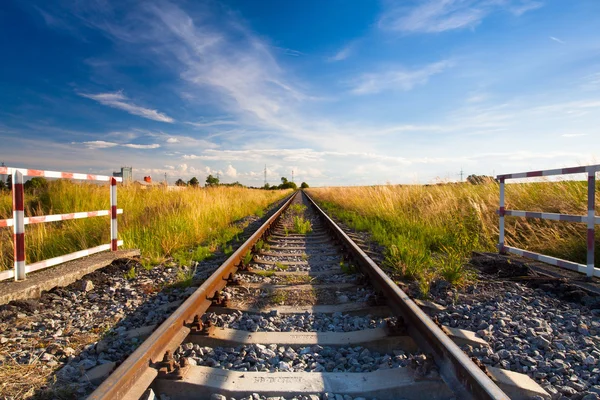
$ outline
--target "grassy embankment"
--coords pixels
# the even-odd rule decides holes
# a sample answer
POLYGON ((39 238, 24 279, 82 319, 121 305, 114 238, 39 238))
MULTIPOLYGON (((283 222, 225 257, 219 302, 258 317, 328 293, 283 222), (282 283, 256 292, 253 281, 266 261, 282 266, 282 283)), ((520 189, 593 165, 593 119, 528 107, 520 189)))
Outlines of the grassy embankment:
MULTIPOLYGON (((191 260, 200 261, 218 249, 228 252, 232 249, 226 244, 243 229, 234 224, 235 221, 252 214, 261 216, 268 205, 286 195, 290 191, 269 191, 230 187, 220 187, 205 189, 188 188, 182 191, 170 192, 160 189, 143 190, 134 186, 120 187, 118 189, 118 207, 124 209, 124 214, 119 216, 119 236, 124 242, 124 248, 139 248, 148 266, 158 263, 166 256, 171 256, 182 264, 188 265, 191 260)), ((27 262, 31 263, 110 242, 109 216, 79 220, 30 225, 26 226, 26 244, 27 262)), ((56 214, 109 209, 109 191, 106 185, 102 186, 64 181, 49 182, 48 189, 38 189, 38 193, 26 193, 26 216, 56 214)), ((13 258, 12 228, 1 228, 0 233, 0 270, 12 268, 13 258)), ((10 192, 1 192, 0 197, 0 219, 12 218, 12 200, 10 192)))
MULTIPOLYGON (((498 218, 496 211, 498 206, 499 188, 496 183, 473 185, 465 183, 428 186, 390 186, 323 188, 311 188, 307 192, 327 210, 353 229, 370 232, 374 240, 386 248, 386 266, 399 271, 405 278, 417 280, 422 291, 426 293, 432 281, 440 277, 457 286, 466 284, 474 277, 465 264, 472 250, 495 251, 498 238, 498 218)), ((586 263, 586 237, 585 224, 507 217, 506 222, 507 245, 518 247, 582 263, 586 263)), ((508 209, 587 215, 587 187, 585 182, 564 181, 521 184, 507 184, 506 203, 508 209)), ((600 257, 600 239, 596 236, 596 258, 600 257)))

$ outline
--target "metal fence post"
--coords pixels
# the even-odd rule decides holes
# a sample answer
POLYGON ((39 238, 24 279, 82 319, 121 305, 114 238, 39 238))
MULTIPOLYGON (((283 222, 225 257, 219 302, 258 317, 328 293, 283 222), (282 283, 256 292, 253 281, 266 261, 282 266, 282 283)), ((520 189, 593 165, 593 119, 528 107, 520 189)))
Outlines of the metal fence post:
POLYGON ((14 258, 15 280, 23 280, 26 278, 25 263, 25 247, 24 224, 24 201, 23 174, 17 170, 13 172, 12 183, 13 203, 14 241, 14 258))
POLYGON ((594 274, 595 262, 594 258, 595 244, 595 171, 588 171, 588 207, 587 230, 587 276, 591 278, 594 274))
POLYGON ((501 255, 505 253, 504 249, 505 235, 505 179, 500 177, 499 196, 499 237, 498 250, 501 255))
POLYGON ((111 212, 111 251, 117 251, 118 247, 118 240, 117 217, 117 183, 116 179, 112 176, 110 183, 110 190, 111 212))

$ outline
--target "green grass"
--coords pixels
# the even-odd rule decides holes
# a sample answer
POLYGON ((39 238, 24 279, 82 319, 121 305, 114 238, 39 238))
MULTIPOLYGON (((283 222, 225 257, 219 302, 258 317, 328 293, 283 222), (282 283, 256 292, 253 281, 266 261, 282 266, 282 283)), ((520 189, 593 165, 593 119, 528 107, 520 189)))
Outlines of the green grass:
MULTIPOLYGON (((119 215, 119 236, 124 242, 123 248, 139 248, 144 257, 153 260, 176 256, 188 265, 193 261, 203 260, 211 253, 219 249, 228 254, 233 250, 229 242, 241 232, 240 226, 234 222, 252 214, 262 214, 267 206, 286 195, 290 191, 266 191, 235 187, 193 188, 170 192, 160 188, 145 190, 133 185, 118 187, 118 207, 124 209, 124 214, 119 215)), ((110 238, 110 224, 108 216, 87 219, 30 225, 26 226, 26 254, 27 264, 108 243, 110 238)), ((25 193, 26 216, 58 214, 82 211, 105 210, 109 208, 108 186, 59 180, 48 182, 47 190, 38 190, 37 194, 25 193)), ((0 228, 0 270, 12 268, 13 260, 12 229, 0 228)), ((9 191, 0 192, 0 219, 12 218, 12 198, 9 191)), ((151 263, 147 261, 145 265, 149 267, 151 263)))
POLYGON ((288 207, 288 211, 294 215, 300 215, 304 213, 307 207, 305 205, 301 204, 293 204, 288 207))
MULTIPOLYGON (((499 191, 497 183, 492 183, 478 185, 462 184, 354 187, 308 189, 308 193, 326 210, 354 230, 370 232, 372 238, 385 248, 385 267, 395 270, 405 278, 416 280, 426 293, 431 282, 436 279, 444 279, 456 286, 465 286, 475 278, 467 263, 472 251, 495 251, 498 238, 498 218, 497 214, 499 191)), ((585 224, 506 217, 506 244, 586 264, 586 237, 585 224)), ((518 183, 506 185, 506 207, 510 209, 582 215, 586 214, 587 187, 585 182, 563 181, 559 182, 518 183)), ((596 235, 596 257, 600 257, 600 239, 596 235)))
POLYGON ((275 268, 279 270, 284 271, 288 269, 290 267, 287 265, 285 265, 281 263, 277 262, 275 265, 275 268))
POLYGON ((137 275, 136 270, 134 266, 132 266, 128 271, 123 274, 123 277, 128 280, 134 280, 137 275))
POLYGON ((312 227, 310 221, 309 221, 304 218, 300 216, 294 216, 293 223, 294 221, 293 231, 294 233, 301 234, 306 234, 311 232, 312 231, 312 227))
POLYGON ((273 271, 267 271, 257 270, 252 272, 256 273, 254 274, 264 277, 271 277, 275 275, 275 272, 273 271))
POLYGON ((176 280, 170 287, 185 288, 192 286, 194 276, 197 268, 189 268, 179 267, 177 271, 176 280))
POLYGON ((253 254, 249 251, 244 256, 242 260, 242 262, 244 266, 248 266, 251 262, 253 258, 253 254))

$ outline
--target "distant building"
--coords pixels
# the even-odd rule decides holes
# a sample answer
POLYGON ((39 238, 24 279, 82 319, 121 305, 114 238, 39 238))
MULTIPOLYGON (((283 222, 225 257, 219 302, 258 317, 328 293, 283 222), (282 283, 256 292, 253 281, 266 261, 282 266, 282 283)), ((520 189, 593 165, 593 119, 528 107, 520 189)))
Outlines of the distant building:
POLYGON ((123 179, 123 183, 131 183, 133 180, 132 167, 121 167, 121 171, 119 172, 113 172, 113 177, 119 177, 123 179))

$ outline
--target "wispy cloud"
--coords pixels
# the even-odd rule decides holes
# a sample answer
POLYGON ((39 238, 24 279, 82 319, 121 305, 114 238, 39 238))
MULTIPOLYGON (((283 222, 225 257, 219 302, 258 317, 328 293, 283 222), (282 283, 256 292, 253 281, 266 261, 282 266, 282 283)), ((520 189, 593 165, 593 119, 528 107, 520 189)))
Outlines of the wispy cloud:
POLYGON ((112 93, 111 92, 105 93, 92 94, 82 93, 78 93, 79 95, 96 101, 103 105, 123 110, 131 114, 143 117, 149 119, 162 122, 173 123, 174 119, 156 110, 145 108, 134 104, 120 91, 112 93))
POLYGON ((342 61, 346 59, 352 54, 354 50, 355 44, 356 43, 352 42, 341 49, 335 54, 327 59, 329 62, 333 62, 342 61))
POLYGON ((158 144, 150 144, 146 145, 142 144, 133 144, 129 143, 123 144, 112 142, 103 141, 98 140, 98 141, 73 142, 70 144, 82 145, 89 149, 101 149, 112 148, 120 146, 135 149, 155 149, 161 146, 158 144))
POLYGON ((565 41, 562 40, 553 36, 551 36, 548 38, 556 42, 561 44, 565 44, 565 41))
POLYGON ((399 6, 395 4, 386 11, 380 19, 379 24, 380 28, 396 31, 433 33, 459 29, 476 27, 486 16, 495 11, 506 10, 518 16, 528 11, 540 8, 543 4, 537 1, 525 0, 423 0, 418 2, 416 6, 410 7, 403 5, 399 6))
POLYGON ((599 90, 600 90, 600 73, 595 73, 587 76, 583 79, 584 83, 581 86, 581 88, 588 91, 599 90))
POLYGON ((237 125, 240 123, 239 122, 228 120, 213 120, 215 121, 201 122, 184 122, 187 124, 200 128, 217 126, 224 125, 237 125))
POLYGON ((570 138, 577 137, 587 136, 587 134, 583 133, 571 133, 569 134, 562 134, 561 136, 566 138, 570 138))
POLYGON ((418 85, 426 84, 430 77, 440 73, 454 64, 450 61, 446 60, 427 65, 418 69, 408 69, 401 67, 396 67, 380 72, 368 73, 364 74, 352 82, 352 93, 360 95, 376 93, 386 90, 400 90, 407 91, 418 85))

